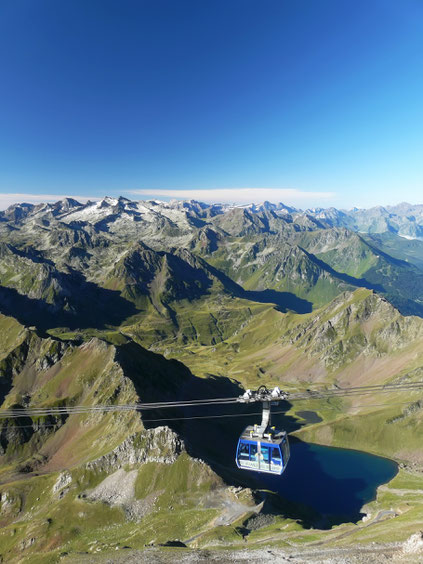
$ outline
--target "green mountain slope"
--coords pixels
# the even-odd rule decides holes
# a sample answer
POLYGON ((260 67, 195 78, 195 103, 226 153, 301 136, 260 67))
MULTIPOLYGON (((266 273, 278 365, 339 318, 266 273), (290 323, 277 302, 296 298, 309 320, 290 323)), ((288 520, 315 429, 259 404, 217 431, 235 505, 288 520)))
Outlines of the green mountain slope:
MULTIPOLYGON (((1 554, 9 562, 33 559, 44 552, 52 552, 52 559, 65 550, 79 550, 94 541, 123 547, 129 529, 142 518, 143 525, 134 541, 138 547, 150 541, 162 542, 194 534, 197 529, 214 518, 234 496, 215 472, 197 457, 207 453, 196 435, 189 434, 189 444, 185 446, 184 434, 190 431, 176 425, 174 430, 151 421, 152 413, 141 416, 133 411, 106 413, 100 412, 1 420, 0 430, 1 554), (113 502, 113 493, 122 488, 122 479, 127 493, 113 502), (216 489, 215 501, 210 505, 209 493, 216 489)), ((22 341, 4 357, 1 367, 4 397, 2 409, 11 407, 133 404, 138 401, 161 400, 227 394, 228 380, 199 381, 181 364, 152 353, 131 342, 116 347, 94 338, 82 344, 40 338, 34 331, 27 331, 22 341)), ((9 330, 11 323, 9 319, 0 317, 1 329, 9 330)), ((154 417, 170 417, 172 412, 155 412, 154 417)), ((245 503, 253 503, 246 492, 245 503)))
MULTIPOLYGON (((342 213, 305 212, 267 204, 241 209, 190 202, 165 203, 106 198, 100 202, 83 205, 71 201, 39 206, 16 206, 0 215, 0 387, 1 407, 118 405, 164 400, 237 396, 246 388, 279 386, 289 392, 423 380, 423 318, 410 314, 421 313, 423 274, 408 258, 419 249, 417 243, 405 246, 388 237, 364 237, 343 227, 342 213)), ((178 540, 201 546, 245 546, 244 534, 251 544, 273 538, 275 543, 352 542, 366 534, 363 527, 345 523, 340 530, 322 531, 315 515, 313 530, 306 530, 304 516, 310 509, 286 505, 268 493, 250 493, 257 483, 234 471, 234 445, 245 423, 260 419, 256 414, 240 418, 188 419, 202 415, 237 415, 245 406, 236 405, 230 413, 208 408, 198 413, 192 409, 151 412, 101 412, 0 420, 0 553, 5 561, 30 562, 57 561, 64 552, 110 551, 127 545, 136 548, 178 540), (263 511, 264 526, 247 534, 246 524, 253 511, 263 511)), ((391 457, 403 465, 393 491, 381 489, 372 506, 383 512, 393 507, 403 525, 376 522, 374 528, 404 540, 408 524, 414 526, 422 512, 414 491, 423 489, 421 443, 423 416, 421 393, 410 391, 375 395, 287 403, 274 422, 301 438, 324 444, 356 448, 391 457), (296 410, 316 410, 322 421, 306 426, 296 410)))
MULTIPOLYGON (((245 289, 250 291, 261 292, 267 290, 274 290, 278 292, 284 292, 310 302, 317 307, 327 303, 341 292, 351 287, 341 279, 334 276, 298 246, 278 237, 269 237, 265 239, 247 238, 239 240, 231 240, 220 245, 219 249, 207 256, 206 260, 215 266, 221 269, 245 289)), ((291 304, 287 303, 288 310, 291 304)))
POLYGON ((345 274, 351 278, 346 279, 352 284, 372 288, 382 294, 406 315, 414 314, 422 315, 423 309, 423 276, 421 271, 413 265, 403 260, 399 260, 372 246, 358 235, 345 229, 330 229, 301 235, 299 243, 325 265, 327 265, 340 275, 345 274))
POLYGON ((421 270, 423 270, 423 241, 415 239, 408 239, 389 232, 385 233, 377 234, 362 234, 361 237, 365 239, 369 244, 383 252, 395 258, 409 262, 415 265, 421 270))

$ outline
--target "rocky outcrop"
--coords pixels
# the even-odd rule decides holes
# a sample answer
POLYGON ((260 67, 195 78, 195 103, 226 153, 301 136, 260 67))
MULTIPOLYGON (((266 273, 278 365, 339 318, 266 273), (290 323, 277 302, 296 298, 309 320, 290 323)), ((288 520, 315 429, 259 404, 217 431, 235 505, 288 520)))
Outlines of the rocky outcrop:
POLYGON ((423 554, 423 534, 420 530, 419 532, 413 534, 403 543, 402 550, 402 554, 404 555, 419 554, 423 554))
POLYGON ((172 464, 185 449, 184 443, 176 433, 167 427, 163 426, 143 431, 142 433, 136 434, 130 436, 111 452, 95 460, 91 461, 86 464, 87 469, 99 472, 104 471, 108 472, 125 467, 129 467, 150 462, 172 464))
POLYGON ((66 488, 70 485, 72 481, 72 477, 69 471, 65 471, 61 473, 60 473, 52 489, 53 493, 57 493, 62 490, 66 488))
POLYGON ((285 338, 297 347, 304 349, 309 357, 319 358, 327 367, 336 368, 360 355, 382 356, 390 350, 401 350, 423 337, 423 323, 418 317, 404 317, 384 298, 371 291, 363 290, 358 291, 345 293, 333 300, 329 306, 323 309, 309 321, 300 323, 288 331, 285 338))
POLYGON ((121 507, 129 520, 137 521, 153 510, 155 502, 159 496, 163 492, 159 491, 152 494, 143 499, 137 500, 135 496, 135 484, 137 477, 137 470, 132 470, 128 472, 122 469, 120 469, 107 477, 97 486, 92 490, 83 494, 83 497, 89 501, 104 503, 113 507, 121 507))

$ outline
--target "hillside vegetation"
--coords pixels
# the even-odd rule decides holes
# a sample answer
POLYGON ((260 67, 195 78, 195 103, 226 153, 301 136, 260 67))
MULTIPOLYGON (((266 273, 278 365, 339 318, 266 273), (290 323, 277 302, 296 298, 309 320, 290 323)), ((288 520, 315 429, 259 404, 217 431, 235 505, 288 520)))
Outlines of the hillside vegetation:
MULTIPOLYGON (((402 253, 406 219, 389 237, 375 231, 382 228, 382 210, 372 221, 364 213, 333 210, 297 210, 281 205, 235 207, 188 202, 138 202, 109 198, 83 205, 70 198, 55 204, 15 205, 0 214, 0 391, 3 408, 115 405, 174 400, 238 396, 247 388, 278 386, 290 392, 423 380, 423 280, 417 243, 402 253), (357 233, 367 221, 369 235, 357 233)), ((306 527, 313 510, 256 490, 254 477, 240 479, 232 462, 238 434, 254 417, 200 420, 186 418, 225 413, 208 408, 200 413, 188 408, 139 413, 134 411, 76 413, 0 420, 1 557, 8 562, 57 562, 64 554, 105 553, 127 546, 138 548, 179 540, 188 546, 223 547, 259 546, 267 537, 274 546, 320 542, 345 545, 370 539, 362 527, 347 522, 328 530, 319 530, 319 516, 313 516, 314 530, 306 527), (251 521, 259 511, 262 521, 251 521)), ((418 390, 325 400, 311 399, 289 403, 277 422, 302 440, 359 449, 395 459, 402 466, 393 483, 383 487, 365 512, 374 516, 393 507, 397 517, 374 523, 372 538, 405 540, 407 529, 423 525, 423 515, 417 491, 423 490, 423 461, 420 438, 423 430, 423 403, 418 390), (307 426, 296 413, 298 409, 316 411, 322 421, 307 426)), ((238 405, 225 415, 239 415, 244 408, 238 405)))

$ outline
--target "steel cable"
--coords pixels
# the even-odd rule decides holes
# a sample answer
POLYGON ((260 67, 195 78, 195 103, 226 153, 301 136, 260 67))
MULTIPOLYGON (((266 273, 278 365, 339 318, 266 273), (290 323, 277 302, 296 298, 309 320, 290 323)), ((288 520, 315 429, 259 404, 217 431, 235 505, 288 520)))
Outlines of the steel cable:
MULTIPOLYGON (((239 403, 240 397, 215 398, 165 402, 160 402, 125 404, 112 405, 114 404, 87 406, 82 405, 72 406, 42 407, 12 408, 0 410, 0 419, 26 417, 41 417, 104 412, 145 411, 163 409, 171 409, 189 407, 201 407, 217 405, 229 405, 239 403)), ((329 399, 337 397, 352 397, 377 393, 382 394, 395 392, 412 391, 423 389, 423 382, 404 383, 343 388, 339 388, 328 390, 308 390, 302 393, 298 392, 287 395, 287 401, 296 401, 318 399, 329 399)), ((261 400, 254 400, 246 403, 253 403, 261 400)), ((283 400, 275 400, 279 402, 283 400)))

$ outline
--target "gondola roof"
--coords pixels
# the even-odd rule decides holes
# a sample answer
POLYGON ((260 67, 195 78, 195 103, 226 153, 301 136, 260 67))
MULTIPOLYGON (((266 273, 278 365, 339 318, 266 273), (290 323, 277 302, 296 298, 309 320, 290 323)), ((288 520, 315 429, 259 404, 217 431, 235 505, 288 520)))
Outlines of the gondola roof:
POLYGON ((258 436, 257 431, 257 426, 253 425, 248 425, 244 430, 239 438, 240 440, 244 440, 256 442, 259 441, 263 443, 269 443, 277 445, 280 444, 287 435, 286 431, 278 431, 266 433, 262 437, 258 436))

